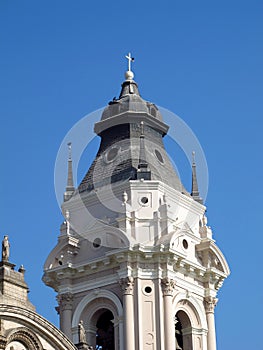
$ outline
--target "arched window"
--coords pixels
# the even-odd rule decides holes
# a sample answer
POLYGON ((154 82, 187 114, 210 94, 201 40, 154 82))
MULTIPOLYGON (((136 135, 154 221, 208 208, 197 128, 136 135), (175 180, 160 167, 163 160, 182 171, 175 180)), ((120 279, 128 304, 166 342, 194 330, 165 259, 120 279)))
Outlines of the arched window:
POLYGON ((180 310, 181 311, 178 311, 175 317, 175 326, 176 346, 176 350, 191 350, 193 349, 192 328, 190 320, 188 316, 184 311, 180 310))
POLYGON ((175 317, 174 319, 175 323, 175 329, 176 345, 176 350, 183 350, 183 342, 182 329, 182 325, 180 321, 178 320, 176 316, 175 317))
POLYGON ((113 320, 114 318, 112 312, 108 310, 105 310, 100 316, 96 324, 97 329, 96 334, 96 350, 114 350, 115 346, 114 339, 114 327, 113 320))

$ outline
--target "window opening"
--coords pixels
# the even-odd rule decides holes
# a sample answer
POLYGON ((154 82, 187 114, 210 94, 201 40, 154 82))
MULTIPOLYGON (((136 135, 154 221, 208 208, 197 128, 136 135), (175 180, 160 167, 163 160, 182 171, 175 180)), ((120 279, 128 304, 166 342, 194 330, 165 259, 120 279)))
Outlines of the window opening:
POLYGON ((182 325, 179 319, 175 316, 174 320, 175 324, 175 332, 176 346, 176 350, 183 350, 183 342, 182 329, 182 325))
POLYGON ((109 311, 107 310, 100 316, 98 320, 96 325, 97 329, 96 336, 96 350, 114 350, 114 325, 112 321, 114 319, 113 314, 109 311))

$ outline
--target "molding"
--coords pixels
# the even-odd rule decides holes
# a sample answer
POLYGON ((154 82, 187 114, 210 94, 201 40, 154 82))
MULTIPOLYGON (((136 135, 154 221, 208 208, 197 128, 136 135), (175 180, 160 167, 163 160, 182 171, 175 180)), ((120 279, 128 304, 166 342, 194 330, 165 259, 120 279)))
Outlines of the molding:
POLYGON ((109 275, 105 277, 100 277, 100 279, 95 281, 94 280, 81 283, 78 284, 74 286, 73 287, 71 283, 68 285, 70 286, 64 285, 59 289, 59 293, 65 293, 70 291, 73 294, 80 293, 86 291, 88 291, 107 286, 107 285, 118 284, 119 280, 117 273, 115 279, 113 275, 109 275))
POLYGON ((122 317, 123 315, 123 310, 121 302, 117 295, 109 291, 104 289, 99 289, 101 290, 95 290, 84 297, 83 298, 79 303, 76 308, 73 315, 72 322, 72 327, 76 327, 78 325, 79 319, 80 316, 86 306, 93 301, 99 298, 104 298, 108 299, 113 302, 116 307, 117 311, 118 317, 122 317))
POLYGON ((43 347, 40 341, 38 336, 31 330, 25 327, 19 327, 12 329, 7 335, 7 345, 12 342, 15 341, 21 341, 30 350, 43 350, 43 347))
POLYGON ((185 292, 176 294, 173 300, 173 312, 175 316, 177 312, 181 310, 185 312, 189 318, 192 326, 193 328, 197 328, 195 324, 191 314, 189 311, 189 307, 194 313, 198 320, 199 317, 200 324, 200 328, 201 328, 207 331, 208 329, 205 310, 203 304, 201 300, 191 295, 188 295, 187 291, 185 292), (183 302, 187 302, 188 305, 183 305, 183 302), (179 303, 182 302, 181 306, 179 303))

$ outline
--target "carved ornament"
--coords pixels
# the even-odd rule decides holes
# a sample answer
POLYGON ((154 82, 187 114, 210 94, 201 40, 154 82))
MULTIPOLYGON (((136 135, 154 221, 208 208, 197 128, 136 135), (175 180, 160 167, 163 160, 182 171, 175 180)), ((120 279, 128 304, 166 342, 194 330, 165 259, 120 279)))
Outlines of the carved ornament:
POLYGON ((206 312, 207 313, 214 313, 214 310, 216 305, 218 301, 218 299, 211 296, 209 296, 204 299, 204 304, 206 312))
POLYGON ((161 284, 163 293, 163 296, 172 296, 176 285, 175 281, 167 277, 166 277, 161 280, 161 284))
POLYGON ((72 309, 73 296, 72 294, 68 292, 68 293, 61 294, 57 296, 57 300, 59 304, 59 310, 61 311, 72 309))
POLYGON ((130 276, 123 278, 120 280, 120 285, 122 289, 124 295, 133 295, 134 289, 134 278, 130 276))

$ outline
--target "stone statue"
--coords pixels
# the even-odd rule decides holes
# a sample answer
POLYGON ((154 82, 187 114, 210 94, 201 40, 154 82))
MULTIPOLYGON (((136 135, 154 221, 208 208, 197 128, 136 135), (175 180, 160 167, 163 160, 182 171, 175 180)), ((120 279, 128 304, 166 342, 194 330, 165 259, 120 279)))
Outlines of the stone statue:
POLYGON ((64 223, 66 224, 66 231, 67 235, 70 235, 70 215, 69 210, 66 210, 65 215, 65 219, 64 223))
MULTIPOLYGON (((177 337, 180 333, 180 331, 175 328, 175 336, 176 350, 184 350, 179 346, 177 337)), ((174 318, 174 323, 175 327, 176 325, 179 321, 178 322, 176 315, 174 318)))
POLYGON ((84 327, 83 322, 81 319, 78 325, 79 342, 79 343, 83 343, 85 344, 87 343, 86 338, 86 332, 84 327))
POLYGON ((9 260, 10 250, 10 244, 8 240, 8 236, 4 236, 4 238, 2 242, 2 260, 3 262, 7 262, 9 260))

